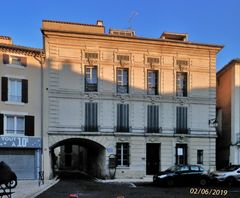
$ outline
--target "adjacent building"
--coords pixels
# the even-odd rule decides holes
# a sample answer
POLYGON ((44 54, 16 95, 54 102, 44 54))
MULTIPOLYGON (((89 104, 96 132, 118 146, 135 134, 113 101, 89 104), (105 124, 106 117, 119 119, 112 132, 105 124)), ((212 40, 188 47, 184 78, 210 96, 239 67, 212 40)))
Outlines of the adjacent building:
POLYGON ((216 54, 224 47, 220 45, 196 43, 188 41, 188 35, 165 32, 158 38, 151 38, 139 37, 131 30, 110 29, 107 34, 102 21, 97 21, 96 25, 43 20, 42 29, 44 42, 45 60, 43 67, 43 148, 44 160, 43 167, 46 177, 50 177, 56 171, 60 169, 76 169, 98 177, 139 178, 153 174, 175 164, 200 164, 209 169, 215 169, 216 141, 217 134, 214 124, 216 117, 216 54))
POLYGON ((18 179, 37 179, 41 164, 41 111, 41 64, 42 50, 38 49, 14 45, 10 37, 0 36, 0 86, 1 90, 0 113, 0 161, 5 161, 16 172, 18 179))
POLYGON ((218 125, 219 125, 218 129, 217 150, 217 167, 221 168, 230 164, 240 164, 240 118, 239 120, 240 105, 240 59, 235 59, 231 61, 217 73, 217 98, 218 120, 218 125))

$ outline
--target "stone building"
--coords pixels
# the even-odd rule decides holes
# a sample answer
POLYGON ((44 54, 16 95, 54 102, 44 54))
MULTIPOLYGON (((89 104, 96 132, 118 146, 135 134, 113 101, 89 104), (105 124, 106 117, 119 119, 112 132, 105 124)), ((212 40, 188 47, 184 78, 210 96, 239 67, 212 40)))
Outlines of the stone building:
POLYGON ((0 111, 0 161, 4 161, 16 172, 18 179, 37 179, 41 164, 41 85, 41 60, 42 50, 38 49, 14 45, 11 38, 6 36, 0 36, 0 74, 1 78, 0 83, 1 92, 0 111))
POLYGON ((151 38, 139 37, 131 30, 110 29, 107 33, 101 20, 95 25, 43 20, 42 29, 46 59, 43 70, 43 80, 44 130, 43 143, 45 176, 51 176, 57 161, 64 159, 66 167, 70 168, 78 161, 79 170, 98 177, 139 178, 153 174, 175 164, 201 164, 208 169, 215 169, 216 130, 213 123, 216 118, 216 54, 224 47, 220 45, 196 43, 188 41, 188 35, 165 32, 158 38, 151 38), (80 151, 76 154, 76 147, 80 151))
POLYGON ((239 96, 240 90, 239 88, 240 84, 240 59, 234 59, 221 69, 217 74, 217 98, 218 120, 219 127, 218 127, 217 150, 217 165, 219 169, 230 164, 240 164, 240 124, 239 120, 240 112, 240 94, 239 96))

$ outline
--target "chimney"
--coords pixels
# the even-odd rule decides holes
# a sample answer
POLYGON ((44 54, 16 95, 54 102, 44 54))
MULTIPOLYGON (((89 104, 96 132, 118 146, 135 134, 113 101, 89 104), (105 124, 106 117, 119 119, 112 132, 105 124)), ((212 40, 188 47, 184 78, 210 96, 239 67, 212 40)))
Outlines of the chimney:
POLYGON ((7 36, 0 36, 0 44, 12 44, 12 38, 7 36))
POLYGON ((97 20, 97 21, 96 25, 99 26, 103 26, 103 21, 101 20, 97 20))

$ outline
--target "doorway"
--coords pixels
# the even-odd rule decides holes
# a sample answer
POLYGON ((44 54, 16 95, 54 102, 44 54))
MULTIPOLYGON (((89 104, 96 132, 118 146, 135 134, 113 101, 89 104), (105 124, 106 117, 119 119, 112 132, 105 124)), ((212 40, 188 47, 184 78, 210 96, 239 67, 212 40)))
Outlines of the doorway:
POLYGON ((147 143, 146 148, 146 174, 149 175, 153 175, 158 173, 160 169, 160 144, 158 143, 147 143))

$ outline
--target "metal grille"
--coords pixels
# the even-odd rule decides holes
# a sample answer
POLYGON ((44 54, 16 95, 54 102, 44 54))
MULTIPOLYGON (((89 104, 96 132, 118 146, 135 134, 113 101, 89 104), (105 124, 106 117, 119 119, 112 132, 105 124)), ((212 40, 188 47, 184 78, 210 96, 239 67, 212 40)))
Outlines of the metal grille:
POLYGON ((160 61, 159 58, 149 57, 147 59, 147 63, 155 64, 159 64, 160 61))
POLYGON ((176 133, 181 134, 186 134, 188 133, 187 122, 187 107, 177 107, 176 123, 176 133))
POLYGON ((90 53, 86 52, 85 54, 85 58, 90 59, 98 59, 98 53, 90 53))
POLYGON ((131 58, 127 55, 117 55, 117 60, 120 61, 129 61, 130 59, 131 58))
POLYGON ((117 104, 117 132, 129 132, 129 105, 127 104, 117 104))
POLYGON ((91 103, 85 103, 85 131, 91 132, 95 132, 98 131, 98 119, 97 121, 98 115, 97 117, 98 113, 98 105, 97 103, 93 103, 89 102, 91 103))

